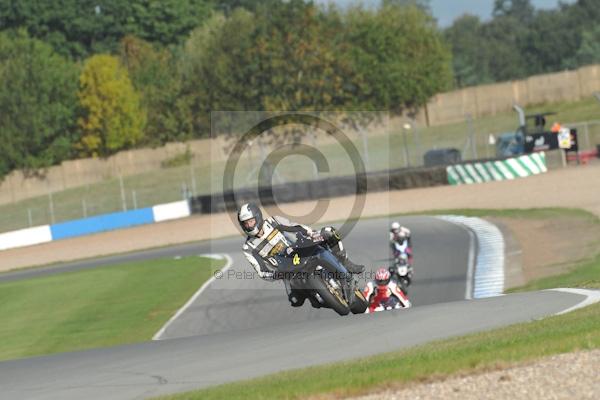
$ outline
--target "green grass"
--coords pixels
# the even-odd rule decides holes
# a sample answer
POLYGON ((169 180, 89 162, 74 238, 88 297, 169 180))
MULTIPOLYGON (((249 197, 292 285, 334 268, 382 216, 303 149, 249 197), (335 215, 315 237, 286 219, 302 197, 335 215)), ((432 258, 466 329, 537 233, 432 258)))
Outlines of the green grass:
POLYGON ((600 223, 600 219, 594 214, 583 209, 571 208, 551 207, 549 208, 537 208, 515 209, 455 209, 437 210, 406 214, 397 214, 401 215, 458 215, 476 217, 499 217, 508 218, 531 219, 549 219, 563 217, 578 218, 600 223))
POLYGON ((222 266, 222 261, 196 257, 186 257, 178 260, 164 259, 135 262, 88 270, 60 274, 52 276, 0 283, 0 360, 28 357, 38 355, 148 341, 212 274, 218 268, 222 266))
POLYGON ((547 277, 532 282, 524 286, 509 290, 506 292, 519 292, 561 287, 576 287, 600 289, 600 253, 591 259, 584 261, 567 273, 556 276, 547 277))
MULTIPOLYGON (((497 217, 527 219, 547 219, 565 217, 582 219, 596 223, 600 223, 600 219, 594 214, 586 210, 575 208, 551 207, 545 208, 502 209, 445 209, 385 214, 374 215, 367 218, 359 218, 360 220, 412 216, 458 215, 472 217, 497 217)), ((345 222, 346 218, 342 220, 327 221, 328 224, 332 224, 345 222)))
MULTIPOLYGON (((0 205, 0 232, 80 218, 87 216, 124 210, 119 179, 107 179, 101 182, 53 193, 53 219, 50 210, 49 195, 40 196, 9 204, 0 205)), ((139 208, 183 199, 183 187, 198 194, 222 191, 222 180, 225 163, 185 156, 181 160, 177 158, 168 163, 173 166, 123 178, 126 209, 139 208), (190 165, 180 165, 180 161, 191 161, 190 165)), ((493 147, 487 144, 489 134, 516 130, 517 120, 515 112, 506 112, 474 120, 471 129, 465 122, 418 129, 407 133, 408 159, 411 166, 421 165, 425 151, 433 148, 454 147, 462 151, 464 159, 492 156, 494 152, 493 147), (474 134, 476 154, 467 142, 471 130, 474 134)), ((404 137, 401 131, 391 131, 386 135, 372 135, 368 139, 369 170, 380 170, 405 166, 404 137)), ((594 99, 580 101, 530 107, 528 113, 547 110, 559 112, 555 120, 566 122, 600 120, 600 108, 594 99)), ((344 150, 337 144, 317 145, 318 149, 327 157, 331 172, 320 176, 348 175, 354 172, 344 150)), ((312 165, 306 158, 297 156, 284 159, 276 170, 287 181, 310 179, 314 176, 312 165)), ((236 179, 237 185, 244 186, 255 184, 256 174, 251 174, 258 166, 258 149, 253 149, 253 159, 242 158, 236 179)), ((600 123, 591 127, 589 132, 590 146, 600 142, 600 123)), ((363 155, 363 142, 355 135, 350 135, 358 151, 363 155)))

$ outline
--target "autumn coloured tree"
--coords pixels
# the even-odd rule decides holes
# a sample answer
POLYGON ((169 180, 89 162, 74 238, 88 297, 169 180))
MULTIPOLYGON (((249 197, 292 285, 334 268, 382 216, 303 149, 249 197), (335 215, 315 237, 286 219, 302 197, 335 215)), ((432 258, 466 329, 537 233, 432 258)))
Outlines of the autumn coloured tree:
POLYGON ((146 119, 145 111, 141 108, 139 96, 136 92, 129 78, 127 70, 120 63, 118 58, 110 55, 101 54, 89 58, 85 63, 79 80, 80 86, 78 95, 84 114, 79 120, 79 125, 82 131, 82 137, 77 147, 82 155, 101 156, 107 156, 119 150, 133 146, 143 138, 143 130, 146 119))

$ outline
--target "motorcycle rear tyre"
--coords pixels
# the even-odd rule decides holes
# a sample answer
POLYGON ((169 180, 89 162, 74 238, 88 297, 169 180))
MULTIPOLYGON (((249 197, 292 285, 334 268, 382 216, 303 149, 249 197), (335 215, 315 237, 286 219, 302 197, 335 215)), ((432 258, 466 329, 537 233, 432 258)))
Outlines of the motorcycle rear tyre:
POLYGON ((342 316, 347 315, 350 311, 350 307, 346 304, 348 303, 344 304, 328 289, 328 285, 325 281, 326 278, 320 275, 314 275, 311 280, 311 288, 317 292, 326 304, 325 306, 333 309, 337 313, 342 316))

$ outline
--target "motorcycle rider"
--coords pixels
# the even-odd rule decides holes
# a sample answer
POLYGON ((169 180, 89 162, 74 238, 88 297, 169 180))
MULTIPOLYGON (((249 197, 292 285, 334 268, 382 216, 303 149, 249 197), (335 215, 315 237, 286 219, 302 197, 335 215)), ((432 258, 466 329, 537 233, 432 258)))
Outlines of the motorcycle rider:
POLYGON ((408 257, 406 253, 402 253, 395 259, 393 264, 388 269, 392 277, 391 279, 398 283, 405 294, 408 294, 408 288, 411 284, 413 276, 413 271, 412 267, 408 262, 408 257))
POLYGON ((403 308, 407 308, 411 307, 411 302, 395 281, 391 280, 391 273, 387 268, 383 267, 376 270, 375 279, 367 283, 367 284, 363 291, 363 295, 370 303, 367 313, 372 313, 380 307, 384 309, 403 308))
MULTIPOLYGON (((300 232, 314 241, 324 243, 345 268, 352 274, 358 274, 364 271, 364 266, 353 263, 348 257, 338 232, 331 226, 322 228, 319 232, 313 231, 310 227, 292 222, 281 216, 272 216, 264 219, 259 207, 253 203, 248 203, 241 206, 237 215, 240 226, 247 237, 243 247, 243 252, 246 258, 256 271, 259 277, 268 281, 278 280, 277 266, 268 259, 272 256, 283 253, 291 244, 282 232, 300 232)), ((292 306, 297 307, 302 306, 306 298, 304 291, 292 289, 288 297, 292 306)), ((317 306, 318 302, 312 305, 317 306)))
POLYGON ((412 250, 411 233, 410 229, 400 225, 398 222, 394 222, 391 224, 390 235, 390 243, 394 257, 395 259, 399 257, 401 253, 405 253, 408 257, 409 265, 412 265, 412 250))

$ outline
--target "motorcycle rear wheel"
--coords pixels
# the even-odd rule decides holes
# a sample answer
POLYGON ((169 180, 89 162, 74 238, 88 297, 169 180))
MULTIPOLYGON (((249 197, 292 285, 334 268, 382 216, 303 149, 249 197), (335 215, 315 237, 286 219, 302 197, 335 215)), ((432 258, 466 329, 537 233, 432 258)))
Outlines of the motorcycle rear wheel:
POLYGON ((364 314, 367 309, 369 305, 369 303, 365 298, 362 292, 358 289, 356 289, 355 292, 355 297, 350 309, 353 314, 364 314))
POLYGON ((350 312, 350 308, 343 294, 341 287, 335 288, 329 283, 326 276, 319 274, 312 276, 311 288, 317 292, 326 304, 325 306, 333 309, 337 313, 342 316, 346 315, 350 312))

